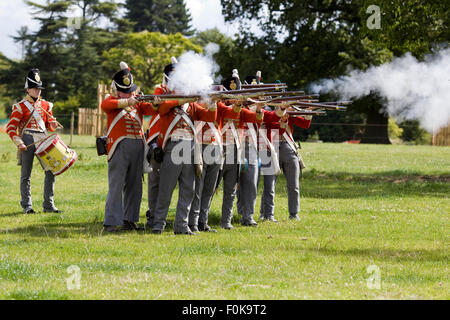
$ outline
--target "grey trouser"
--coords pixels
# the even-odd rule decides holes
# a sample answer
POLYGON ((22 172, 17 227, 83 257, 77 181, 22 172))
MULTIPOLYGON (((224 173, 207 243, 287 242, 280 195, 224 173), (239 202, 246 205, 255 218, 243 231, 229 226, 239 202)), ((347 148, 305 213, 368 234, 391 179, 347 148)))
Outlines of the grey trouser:
POLYGON ((148 203, 147 222, 150 227, 153 227, 154 219, 154 214, 156 207, 159 189, 161 163, 158 162, 153 159, 151 165, 152 171, 148 175, 148 203))
MULTIPOLYGON (((280 166, 285 176, 288 193, 288 207, 290 215, 295 215, 299 212, 300 208, 299 178, 300 170, 298 157, 295 151, 294 152, 287 142, 283 141, 279 145, 279 160, 280 166)), ((274 209, 275 187, 277 176, 273 175, 264 175, 264 188, 261 200, 261 217, 269 218, 269 217, 274 216, 274 209)))
POLYGON ((234 161, 226 161, 223 167, 222 175, 223 183, 223 197, 222 210, 221 225, 230 224, 232 219, 233 213, 233 208, 234 202, 236 195, 236 185, 238 181, 240 166, 237 162, 237 149, 235 145, 230 145, 225 148, 226 151, 229 148, 234 148, 234 161))
POLYGON ((241 172, 240 178, 237 197, 237 206, 238 212, 242 214, 242 223, 252 221, 256 202, 257 194, 258 170, 258 159, 256 151, 253 146, 251 146, 246 142, 245 149, 245 158, 247 159, 248 165, 242 173, 241 172))
POLYGON ((104 225, 108 225, 115 226, 122 225, 124 220, 131 222, 139 222, 139 214, 142 195, 142 181, 143 167, 144 145, 142 140, 138 139, 131 139, 125 138, 118 144, 113 156, 108 163, 108 175, 109 189, 106 201, 105 210, 105 216, 104 225))
MULTIPOLYGON (((199 222, 203 224, 207 224, 210 207, 214 194, 218 176, 221 167, 221 163, 207 163, 205 157, 203 157, 204 161, 203 170, 201 178, 197 177, 195 179, 195 192, 191 207, 189 214, 189 226, 197 226, 199 222)), ((213 147, 212 155, 215 156, 220 150, 218 146, 212 145, 203 145, 202 149, 204 153, 206 148, 210 151, 213 147)))
POLYGON ((263 190, 261 198, 260 218, 268 218, 274 216, 274 204, 275 192, 275 188, 277 177, 277 175, 260 175, 258 180, 263 178, 263 190))
MULTIPOLYGON (((21 178, 20 183, 21 201, 21 205, 23 209, 32 209, 32 203, 30 185, 30 179, 32 171, 34 156, 35 156, 36 146, 34 145, 29 147, 28 147, 26 151, 22 152, 21 178)), ((44 193, 43 210, 51 210, 55 208, 54 203, 54 189, 55 177, 51 171, 45 171, 44 189, 44 193)), ((34 143, 33 136, 28 134, 23 134, 22 139, 25 145, 29 145, 34 143)))
POLYGON ((154 221, 153 230, 164 230, 172 195, 177 183, 179 183, 179 194, 174 225, 174 232, 181 233, 188 231, 188 217, 192 201, 194 197, 195 181, 194 150, 194 144, 192 140, 185 140, 175 141, 169 140, 166 146, 160 172, 161 179, 160 180, 158 196, 154 216, 154 221), (180 154, 185 160, 175 164, 174 160, 180 154), (172 149, 176 147, 181 149, 183 145, 183 152, 176 152, 172 149))

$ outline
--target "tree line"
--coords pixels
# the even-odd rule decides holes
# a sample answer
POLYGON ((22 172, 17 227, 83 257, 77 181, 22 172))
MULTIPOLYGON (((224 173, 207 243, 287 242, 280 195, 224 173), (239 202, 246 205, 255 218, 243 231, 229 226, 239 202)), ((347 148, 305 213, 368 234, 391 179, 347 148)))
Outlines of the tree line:
MULTIPOLYGON (((25 1, 39 25, 38 31, 31 31, 25 25, 14 36, 14 40, 23 49, 23 58, 19 60, 9 59, 0 53, 0 111, 8 115, 11 104, 23 96, 24 74, 33 67, 39 67, 46 82, 45 98, 55 103, 55 112, 70 112, 82 107, 96 107, 98 82, 109 83, 121 60, 127 61, 133 68, 138 84, 147 92, 151 92, 156 84, 161 83, 163 67, 170 61, 170 56, 178 56, 189 49, 200 53, 209 42, 217 43, 221 49, 213 56, 220 68, 219 74, 223 77, 230 76, 232 68, 238 68, 242 77, 262 70, 264 82, 279 80, 288 84, 290 88, 307 88, 309 84, 320 79, 341 76, 351 68, 363 69, 386 62, 409 51, 420 60, 439 45, 448 44, 450 13, 448 1, 415 0, 410 1, 374 0, 347 1, 343 0, 221 0, 222 10, 226 21, 239 23, 239 32, 232 39, 216 29, 199 32, 192 27, 192 19, 184 0, 126 0, 123 4, 110 0, 47 0, 45 4, 25 1), (366 9, 375 4, 380 10, 380 28, 371 28, 368 22, 372 15, 366 9)), ((359 100, 345 113, 330 114, 320 122, 368 123, 368 127, 359 129, 349 126, 324 126, 317 129, 319 136, 329 137, 329 141, 343 141, 359 135, 363 143, 389 143, 388 115, 380 113, 384 101, 374 93, 359 100), (386 124, 378 128, 370 124, 386 124)), ((411 128, 421 131, 411 121, 403 128, 412 140, 411 128)), ((297 132, 298 137, 304 138, 312 132, 297 132)))

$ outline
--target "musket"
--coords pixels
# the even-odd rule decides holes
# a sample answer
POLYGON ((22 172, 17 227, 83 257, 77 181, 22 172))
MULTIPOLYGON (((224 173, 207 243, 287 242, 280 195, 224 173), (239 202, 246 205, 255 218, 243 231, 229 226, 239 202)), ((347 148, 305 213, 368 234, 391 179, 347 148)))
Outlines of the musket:
POLYGON ((266 83, 264 84, 242 84, 241 87, 244 88, 259 88, 274 87, 281 88, 279 89, 287 88, 287 87, 286 83, 266 83))
POLYGON ((287 111, 287 115, 288 114, 292 116, 299 115, 308 115, 325 116, 326 114, 326 112, 324 111, 314 111, 305 110, 301 111, 287 111))
POLYGON ((319 98, 319 95, 317 94, 314 94, 310 95, 303 95, 297 96, 281 97, 270 100, 270 102, 277 102, 288 101, 303 100, 307 100, 312 99, 319 98))
POLYGON ((210 98, 219 100, 222 99, 236 99, 245 98, 253 96, 259 96, 263 92, 276 90, 276 87, 268 87, 266 88, 256 88, 239 90, 219 91, 209 91, 202 94, 179 95, 177 94, 151 95, 140 95, 135 98, 139 101, 154 101, 155 97, 159 97, 163 101, 183 99, 191 99, 194 101, 199 100, 203 98, 210 98))
POLYGON ((202 98, 202 96, 197 94, 193 95, 183 95, 169 94, 165 94, 163 95, 140 95, 134 98, 139 101, 152 101, 157 97, 162 101, 167 101, 183 99, 192 99, 193 102, 202 98))
POLYGON ((303 91, 282 91, 280 92, 265 92, 260 96, 280 96, 278 95, 287 96, 292 96, 301 95, 305 95, 305 92, 303 91))
POLYGON ((334 105, 343 105, 341 106, 349 105, 353 103, 353 101, 335 101, 333 102, 320 102, 321 104, 334 105))
POLYGON ((346 111, 348 107, 336 105, 338 106, 336 106, 328 104, 320 103, 300 102, 296 102, 292 105, 308 108, 320 109, 333 110, 346 111))

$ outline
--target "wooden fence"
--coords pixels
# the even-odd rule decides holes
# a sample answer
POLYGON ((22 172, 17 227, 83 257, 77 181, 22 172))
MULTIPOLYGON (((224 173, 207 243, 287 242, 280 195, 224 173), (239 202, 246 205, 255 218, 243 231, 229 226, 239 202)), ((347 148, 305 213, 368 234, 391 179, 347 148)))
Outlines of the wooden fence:
POLYGON ((78 115, 78 135, 90 135, 98 137, 106 134, 107 122, 106 115, 101 109, 101 104, 108 94, 111 94, 111 89, 107 85, 103 84, 98 84, 98 104, 96 109, 80 108, 78 115))
POLYGON ((450 146, 450 124, 446 127, 441 129, 435 134, 433 134, 432 143, 433 146, 450 146))

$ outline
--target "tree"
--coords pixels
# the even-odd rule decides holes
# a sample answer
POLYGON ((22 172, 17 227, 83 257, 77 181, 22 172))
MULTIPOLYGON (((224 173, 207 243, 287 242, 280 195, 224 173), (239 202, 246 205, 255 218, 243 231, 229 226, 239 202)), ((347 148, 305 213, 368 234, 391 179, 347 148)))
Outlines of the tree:
MULTIPOLYGON (((438 46, 442 44, 448 44, 450 37, 450 30, 447 23, 450 19, 450 3, 446 1, 422 0, 399 1, 385 0, 379 0, 375 2, 381 9, 381 30, 368 28, 367 24, 362 24, 361 29, 361 34, 368 37, 373 41, 393 52, 394 56, 400 56, 410 51, 416 58, 420 59, 425 55, 431 52, 438 46)), ((375 3, 370 0, 365 0, 361 10, 375 3)), ((364 12, 361 12, 360 16, 364 16, 364 12)))
POLYGON ((29 69, 36 67, 40 68, 42 78, 47 89, 44 93, 48 98, 55 99, 57 92, 62 92, 61 82, 57 81, 57 73, 63 64, 64 58, 63 52, 61 46, 64 36, 64 31, 66 27, 64 14, 71 4, 69 1, 60 1, 48 2, 43 5, 29 1, 25 3, 30 6, 34 11, 35 19, 40 21, 40 27, 38 31, 34 32, 27 32, 27 29, 21 28, 17 36, 13 37, 15 41, 24 45, 25 57, 23 61, 11 61, 10 68, 1 73, 2 82, 8 82, 8 94, 17 99, 22 96, 24 91, 23 87, 25 80, 25 76, 29 69))
MULTIPOLYGON (((313 0, 221 0, 226 21, 239 21, 241 25, 241 35, 238 41, 245 46, 241 47, 248 56, 246 65, 255 65, 254 62, 263 63, 267 66, 269 76, 282 77, 290 86, 304 86, 325 77, 335 77, 343 74, 350 68, 365 69, 372 65, 382 64, 392 59, 393 55, 399 55, 409 50, 422 54, 430 50, 434 42, 438 42, 448 36, 448 30, 443 22, 448 15, 448 4, 432 4, 431 0, 406 2, 386 0, 375 1, 313 0), (366 9, 373 4, 381 4, 383 20, 388 12, 392 18, 381 24, 388 32, 386 36, 385 30, 370 30, 366 23, 369 16, 366 9), (258 21, 260 27, 266 34, 262 37, 257 37, 249 32, 249 25, 254 21, 258 21), (412 32, 419 21, 421 25, 416 32, 412 32), (437 13, 439 7, 443 9, 441 13, 437 13), (425 7, 421 8, 425 1, 425 7)), ((353 107, 367 115, 367 126, 361 142, 378 143, 389 143, 387 126, 388 116, 380 113, 383 101, 374 96, 356 102, 353 107), (372 124, 386 124, 375 128, 372 124)))
POLYGON ((192 36, 196 32, 192 29, 190 12, 186 9, 185 0, 126 0, 126 4, 127 12, 126 17, 131 21, 135 23, 134 28, 135 32, 147 31, 152 32, 160 32, 166 34, 174 34, 178 32, 186 36, 192 36))
POLYGON ((197 52, 202 52, 202 48, 181 35, 181 33, 165 35, 158 32, 151 32, 145 31, 138 33, 132 33, 128 34, 122 45, 119 47, 112 48, 103 54, 103 66, 107 72, 108 77, 106 77, 102 80, 109 83, 114 73, 118 71, 120 62, 125 60, 131 68, 137 83, 143 90, 153 92, 153 87, 162 81, 164 67, 170 63, 172 56, 179 57, 183 52, 191 50, 197 52))
MULTIPOLYGON (((2 83, 1 85, 0 83, 0 119, 6 118, 7 114, 11 111, 11 107, 12 101, 7 97, 6 90, 7 85, 6 83, 2 83)), ((0 51, 0 71, 3 71, 9 69, 9 61, 0 51)))

